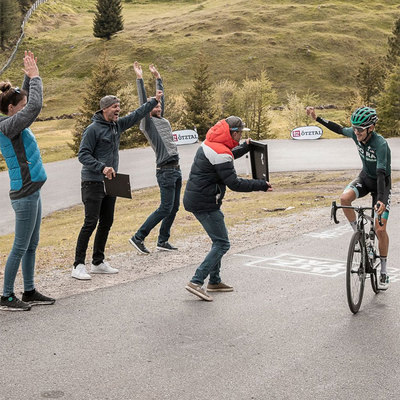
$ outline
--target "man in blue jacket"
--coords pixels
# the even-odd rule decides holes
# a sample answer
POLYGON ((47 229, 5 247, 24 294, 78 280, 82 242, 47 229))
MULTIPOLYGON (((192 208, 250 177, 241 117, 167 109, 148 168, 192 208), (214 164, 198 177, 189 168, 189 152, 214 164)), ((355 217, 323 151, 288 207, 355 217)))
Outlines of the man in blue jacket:
POLYGON ((85 208, 85 219, 77 240, 75 255, 71 276, 82 281, 92 279, 86 270, 85 263, 86 253, 90 237, 98 224, 94 241, 92 262, 90 272, 95 273, 111 274, 118 273, 118 269, 111 267, 108 262, 104 260, 104 251, 109 232, 113 222, 116 197, 106 195, 104 188, 104 179, 112 179, 118 170, 119 158, 119 146, 121 133, 130 128, 137 123, 156 106, 160 100, 162 92, 157 90, 156 95, 140 107, 126 116, 120 118, 120 101, 116 96, 108 95, 100 99, 100 110, 95 113, 90 124, 84 131, 78 154, 78 159, 83 165, 81 175, 81 190, 82 198, 85 208))
POLYGON ((249 138, 239 147, 242 131, 246 129, 241 119, 234 115, 220 121, 207 132, 206 139, 196 153, 184 194, 183 204, 186 210, 192 212, 206 231, 212 241, 212 248, 198 268, 191 280, 186 286, 187 290, 204 300, 209 301, 213 300, 207 291, 216 292, 232 292, 234 288, 222 282, 220 276, 221 260, 223 256, 230 248, 230 244, 223 213, 220 209, 227 185, 231 190, 240 192, 267 191, 271 189, 270 183, 262 180, 239 178, 236 173, 233 160, 240 157, 249 151, 249 138), (205 291, 202 286, 209 275, 209 282, 205 291))

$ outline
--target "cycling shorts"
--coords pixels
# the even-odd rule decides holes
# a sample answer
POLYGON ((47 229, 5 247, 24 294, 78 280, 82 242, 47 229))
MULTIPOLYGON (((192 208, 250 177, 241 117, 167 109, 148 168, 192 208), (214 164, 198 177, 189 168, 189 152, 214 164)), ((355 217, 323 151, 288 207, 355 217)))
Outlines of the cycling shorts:
MULTIPOLYGON (((345 191, 349 189, 353 190, 356 194, 356 198, 361 198, 365 196, 370 193, 373 199, 373 204, 376 204, 377 200, 377 180, 369 177, 362 171, 359 176, 346 186, 345 191)), ((391 201, 391 177, 389 176, 385 178, 385 189, 382 201, 385 204, 386 208, 385 212, 382 214, 382 218, 387 219, 389 214, 391 201)))

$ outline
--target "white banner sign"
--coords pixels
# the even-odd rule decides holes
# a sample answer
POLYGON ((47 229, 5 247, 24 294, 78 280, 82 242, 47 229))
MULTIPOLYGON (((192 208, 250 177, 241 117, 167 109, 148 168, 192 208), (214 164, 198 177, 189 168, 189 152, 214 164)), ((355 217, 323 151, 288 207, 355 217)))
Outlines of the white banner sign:
POLYGON ((323 132, 322 128, 321 128, 317 126, 306 126, 304 127, 300 127, 296 128, 291 131, 291 139, 302 140, 318 139, 322 136, 323 132))
POLYGON ((175 141, 177 145, 193 144, 194 143, 198 142, 198 135, 196 131, 192 130, 181 130, 177 131, 172 131, 174 141, 175 141))

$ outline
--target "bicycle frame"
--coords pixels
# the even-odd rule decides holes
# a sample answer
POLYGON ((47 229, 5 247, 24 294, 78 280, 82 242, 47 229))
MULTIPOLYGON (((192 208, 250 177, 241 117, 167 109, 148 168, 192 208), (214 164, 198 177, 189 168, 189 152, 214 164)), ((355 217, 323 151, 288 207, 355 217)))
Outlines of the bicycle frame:
MULTIPOLYGON (((362 248, 366 251, 366 257, 365 257, 368 261, 366 267, 366 273, 373 273, 373 269, 377 268, 376 267, 375 262, 379 257, 376 253, 374 247, 370 242, 374 243, 376 235, 374 223, 375 222, 374 213, 375 210, 374 207, 348 206, 338 206, 335 201, 332 202, 331 215, 331 219, 333 219, 336 224, 340 224, 336 216, 336 211, 339 209, 353 209, 357 214, 357 229, 361 234, 361 241, 360 241, 362 248), (368 235, 365 231, 365 226, 370 222, 370 227, 368 235), (366 211, 371 211, 371 216, 366 215, 366 211), (370 251, 373 251, 373 255, 367 254, 370 251)), ((381 214, 378 217, 378 222, 380 226, 384 226, 381 220, 381 214)))

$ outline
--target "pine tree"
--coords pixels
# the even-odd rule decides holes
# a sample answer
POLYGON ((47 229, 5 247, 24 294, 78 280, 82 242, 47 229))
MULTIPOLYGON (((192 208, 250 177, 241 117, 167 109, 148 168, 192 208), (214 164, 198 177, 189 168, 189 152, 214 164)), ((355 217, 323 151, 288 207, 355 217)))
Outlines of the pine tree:
POLYGON ((400 65, 396 65, 393 70, 386 79, 384 89, 379 97, 377 110, 379 118, 377 129, 379 133, 385 136, 400 136, 400 65))
POLYGON ((93 33, 95 37, 102 38, 109 40, 111 39, 111 36, 120 31, 123 30, 123 26, 122 9, 121 0, 98 0, 96 6, 97 10, 95 14, 93 26, 93 33))
POLYGON ((358 69, 356 77, 356 84, 362 99, 362 104, 369 106, 373 105, 374 99, 380 92, 383 88, 386 71, 383 60, 379 59, 372 58, 368 58, 363 62, 361 63, 358 69))
POLYGON ((78 153, 83 131, 91 122, 93 115, 99 108, 99 102, 101 98, 107 95, 115 95, 122 85, 119 82, 119 72, 117 66, 109 61, 106 51, 99 57, 99 61, 92 71, 92 74, 90 80, 87 85, 87 89, 83 98, 83 104, 79 110, 81 114, 76 121, 73 136, 73 143, 69 145, 76 155, 78 153))
POLYGON ((392 35, 388 39, 388 51, 386 59, 389 66, 389 68, 391 68, 396 64, 398 63, 398 58, 400 55, 400 16, 396 21, 394 27, 392 31, 392 35))
POLYGON ((257 140, 267 138, 271 121, 269 110, 271 106, 276 100, 276 94, 268 77, 266 71, 261 71, 259 79, 245 79, 235 98, 236 106, 239 115, 251 130, 250 137, 257 140))
POLYGON ((6 50, 6 45, 14 39, 16 39, 20 26, 21 16, 19 8, 17 3, 13 0, 0 0, 0 46, 2 50, 6 50))
POLYGON ((213 124, 214 114, 211 101, 212 97, 211 89, 212 85, 210 81, 208 70, 208 65, 203 54, 200 54, 198 63, 198 67, 194 75, 193 87, 184 97, 187 104, 187 112, 186 123, 188 127, 195 126, 200 140, 204 139, 207 132, 213 124))
POLYGON ((25 14, 30 8, 34 2, 33 0, 18 0, 19 6, 22 13, 25 14))

